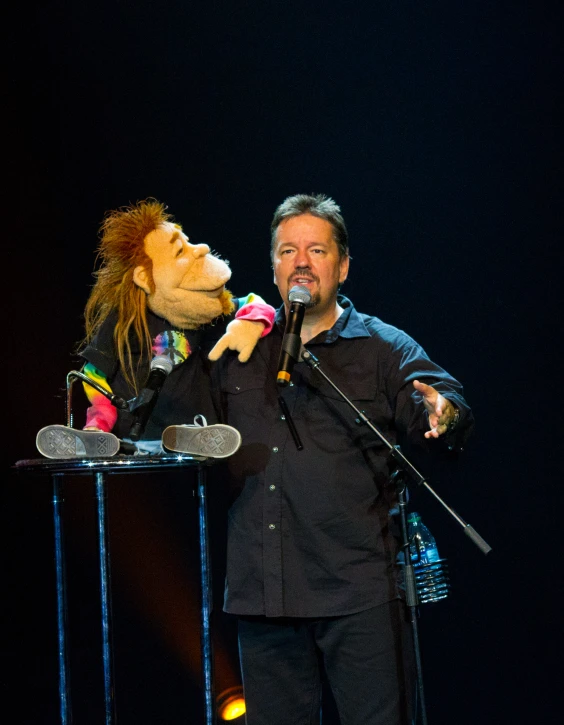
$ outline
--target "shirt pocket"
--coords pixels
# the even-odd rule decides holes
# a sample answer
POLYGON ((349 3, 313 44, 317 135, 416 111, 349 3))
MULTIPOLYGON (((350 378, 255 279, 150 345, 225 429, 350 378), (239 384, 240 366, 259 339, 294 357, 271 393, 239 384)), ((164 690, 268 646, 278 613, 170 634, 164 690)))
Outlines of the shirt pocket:
POLYGON ((378 390, 376 376, 370 375, 362 379, 340 381, 335 383, 352 404, 354 408, 335 390, 326 381, 316 389, 310 397, 308 404, 317 415, 329 412, 329 416, 335 423, 339 422, 348 430, 348 435, 357 441, 364 440, 365 446, 370 441, 379 441, 378 436, 366 425, 360 425, 356 421, 360 419, 357 410, 368 418, 370 422, 384 433, 388 430, 393 420, 393 412, 384 390, 378 390))
POLYGON ((223 401, 227 411, 229 422, 234 421, 237 425, 246 429, 250 426, 257 425, 257 421, 264 421, 273 404, 268 391, 271 386, 267 386, 266 377, 261 371, 246 369, 242 363, 240 369, 231 370, 229 375, 225 380, 222 386, 223 401))
POLYGON ((266 385, 265 375, 261 372, 254 371, 248 368, 245 363, 240 363, 241 368, 231 369, 228 376, 224 380, 222 384, 222 389, 225 394, 230 395, 237 396, 259 390, 263 390, 266 385))

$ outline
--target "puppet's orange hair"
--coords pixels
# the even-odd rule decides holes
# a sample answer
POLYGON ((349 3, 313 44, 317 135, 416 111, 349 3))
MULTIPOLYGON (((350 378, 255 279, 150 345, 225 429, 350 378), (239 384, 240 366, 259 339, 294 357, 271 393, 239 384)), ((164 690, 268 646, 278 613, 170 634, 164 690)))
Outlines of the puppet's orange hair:
POLYGON ((152 261, 145 252, 144 241, 146 236, 164 223, 173 219, 166 211, 166 206, 154 199, 150 198, 107 213, 100 228, 101 238, 98 248, 96 260, 101 265, 94 275, 96 281, 92 289, 85 308, 85 337, 83 343, 90 342, 111 313, 117 310, 117 323, 113 334, 119 361, 125 380, 137 391, 136 372, 133 367, 129 334, 133 331, 140 342, 142 355, 150 359, 152 342, 147 321, 146 293, 133 282, 134 269, 140 265, 148 269, 150 289, 154 289, 152 274, 152 261))

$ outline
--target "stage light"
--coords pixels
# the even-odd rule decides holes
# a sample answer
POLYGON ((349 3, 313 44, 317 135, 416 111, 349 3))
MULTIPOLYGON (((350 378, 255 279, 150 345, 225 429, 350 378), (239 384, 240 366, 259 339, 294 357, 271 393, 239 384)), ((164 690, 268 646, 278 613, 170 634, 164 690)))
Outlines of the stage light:
POLYGON ((221 720, 226 721, 233 721, 241 718, 241 723, 246 710, 242 686, 236 686, 224 690, 218 697, 216 702, 218 715, 221 720))

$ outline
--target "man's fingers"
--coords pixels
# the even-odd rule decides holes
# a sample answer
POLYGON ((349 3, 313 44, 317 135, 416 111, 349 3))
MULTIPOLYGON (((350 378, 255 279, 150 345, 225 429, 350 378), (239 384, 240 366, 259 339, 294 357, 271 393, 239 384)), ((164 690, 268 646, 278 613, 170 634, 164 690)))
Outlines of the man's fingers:
POLYGON ((424 433, 424 437, 428 439, 431 438, 438 438, 442 435, 447 432, 447 426, 443 424, 438 425, 434 426, 428 431, 424 433))
POLYGON ((413 386, 423 395, 425 399, 429 400, 433 400, 434 396, 437 396, 437 391, 431 386, 416 380, 413 381, 413 386))
POLYGON ((414 387, 415 387, 422 392, 426 391, 424 390, 433 389, 429 385, 418 380, 414 380, 413 383, 414 387))
POLYGON ((428 412, 430 429, 424 435, 426 439, 434 438, 438 438, 447 432, 449 423, 451 418, 449 401, 434 388, 418 381, 414 381, 414 386, 423 396, 423 402, 428 412))

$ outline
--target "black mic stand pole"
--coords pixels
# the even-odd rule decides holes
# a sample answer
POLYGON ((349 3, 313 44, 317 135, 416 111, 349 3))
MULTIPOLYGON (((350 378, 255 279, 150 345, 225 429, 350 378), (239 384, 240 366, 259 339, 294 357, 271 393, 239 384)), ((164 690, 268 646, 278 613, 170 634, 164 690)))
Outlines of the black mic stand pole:
POLYGON ((465 532, 484 554, 488 554, 492 549, 480 535, 453 510, 438 495, 429 485, 423 476, 403 454, 398 446, 393 446, 373 424, 363 412, 359 410, 333 382, 321 368, 318 358, 302 345, 300 353, 302 360, 313 370, 319 373, 354 411, 358 416, 358 424, 365 424, 376 434, 389 450, 389 455, 396 465, 396 469, 391 476, 391 481, 397 485, 401 525, 406 593, 406 602, 410 610, 413 635, 418 691, 421 710, 421 719, 422 725, 427 725, 424 696, 420 652, 416 615, 416 609, 419 602, 415 581, 414 569, 411 562, 410 547, 407 530, 406 501, 405 494, 406 488, 405 479, 408 475, 419 485, 423 485, 443 506, 463 528, 465 532))
POLYGON ((406 510, 407 506, 405 474, 401 469, 397 469, 391 474, 390 481, 395 484, 398 498, 401 532, 401 546, 403 557, 404 582, 406 595, 406 605, 409 609, 411 626, 413 638, 413 647, 416 671, 416 697, 414 705, 413 723, 417 721, 417 711, 421 710, 421 725, 427 725, 427 720, 422 673, 421 652, 420 647, 417 621, 419 600, 416 583, 414 568, 411 559, 406 510))

